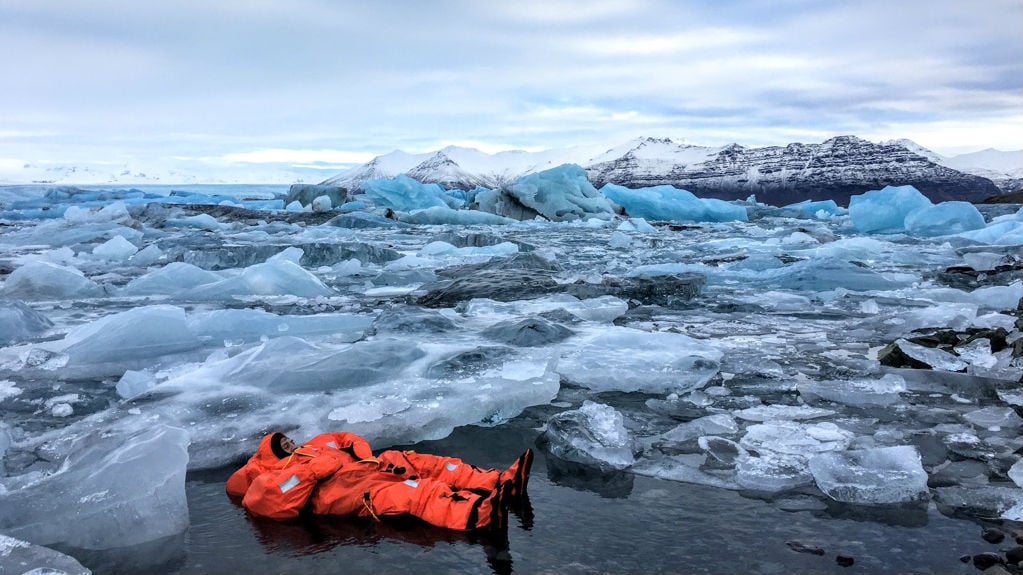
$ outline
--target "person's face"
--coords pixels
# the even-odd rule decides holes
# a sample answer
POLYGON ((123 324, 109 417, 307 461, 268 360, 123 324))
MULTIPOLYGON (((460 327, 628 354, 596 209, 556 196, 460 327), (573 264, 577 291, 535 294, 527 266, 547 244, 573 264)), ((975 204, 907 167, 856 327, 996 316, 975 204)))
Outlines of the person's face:
POLYGON ((298 446, 291 438, 287 436, 283 436, 280 441, 280 445, 282 449, 288 453, 293 453, 298 446))

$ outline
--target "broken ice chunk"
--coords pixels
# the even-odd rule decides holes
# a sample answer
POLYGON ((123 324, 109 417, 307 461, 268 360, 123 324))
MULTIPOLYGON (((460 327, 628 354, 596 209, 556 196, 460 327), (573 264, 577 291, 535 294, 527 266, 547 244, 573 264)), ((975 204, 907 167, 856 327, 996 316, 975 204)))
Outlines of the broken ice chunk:
POLYGON ((830 497, 840 502, 868 505, 882 505, 923 501, 928 495, 927 474, 922 465, 920 456, 914 446, 895 446, 871 449, 824 453, 812 457, 809 461, 809 468, 819 488, 830 497))
POLYGON ((890 405, 900 400, 900 393, 907 391, 904 377, 893 374, 887 374, 879 379, 830 380, 826 381, 798 383, 797 388, 801 395, 807 399, 816 398, 854 406, 864 406, 868 405, 885 406, 890 405))
POLYGON ((813 480, 804 457, 800 455, 788 454, 765 453, 758 456, 739 459, 736 469, 736 482, 745 489, 770 493, 785 491, 810 484, 813 480))
POLYGON ((200 342, 187 327, 184 309, 175 306, 163 305, 141 307, 102 318, 73 330, 64 338, 65 352, 69 358, 69 363, 78 365, 141 359, 186 351, 199 347, 200 342))
POLYGON ((738 432, 738 425, 734 417, 728 414, 716 414, 699 418, 689 422, 683 423, 661 435, 660 438, 666 441, 679 443, 706 435, 733 434, 738 432))
POLYGON ((25 575, 91 575, 91 571, 80 564, 76 559, 46 547, 36 545, 0 534, 0 573, 21 573, 25 575))
POLYGON ((1012 408, 992 406, 967 413, 963 415, 963 418, 977 426, 985 429, 994 430, 1004 428, 1015 428, 1020 426, 1023 421, 1012 408))
POLYGON ((635 462, 633 440, 629 431, 625 428, 622 414, 610 406, 586 400, 579 409, 562 412, 549 419, 547 428, 542 437, 550 454, 561 459, 578 463, 624 470, 635 462))
POLYGON ((781 454, 789 454, 805 456, 826 451, 843 450, 849 446, 854 436, 851 432, 843 430, 833 423, 825 422, 814 424, 804 424, 788 421, 778 420, 766 423, 752 425, 747 428, 747 432, 740 441, 740 445, 749 450, 760 452, 768 451, 781 454))
POLYGON ((998 360, 991 352, 991 340, 984 338, 979 338, 970 343, 955 347, 955 352, 964 360, 968 362, 974 367, 985 368, 993 368, 997 364, 998 360))
MULTIPOLYGON (((894 342, 893 346, 897 347, 901 352, 913 360, 931 368, 937 370, 955 372, 965 371, 969 364, 961 359, 940 349, 925 347, 900 338, 894 342)), ((878 358, 885 362, 881 357, 882 351, 878 358)))
POLYGON ((103 296, 105 292, 102 287, 86 277, 77 268, 61 266, 53 263, 41 261, 32 261, 14 270, 7 278, 0 293, 3 297, 33 300, 92 298, 103 296))
POLYGON ((71 446, 70 454, 55 474, 32 479, 22 487, 8 491, 0 488, 0 530, 8 535, 46 545, 58 543, 80 548, 97 550, 132 546, 183 532, 189 524, 184 484, 188 455, 189 434, 178 428, 159 424, 136 431, 96 431, 79 439, 71 446))
POLYGON ((116 235, 104 243, 97 246, 91 251, 93 255, 106 260, 121 262, 125 262, 138 251, 137 247, 125 238, 119 235, 116 235))
POLYGON ((985 518, 1000 517, 1013 521, 1023 521, 1023 490, 1014 487, 987 486, 970 488, 959 486, 941 487, 935 489, 935 501, 939 507, 944 506, 953 508, 959 512, 985 518))
POLYGON ((0 346, 13 342, 21 341, 39 335, 54 325, 47 317, 20 301, 14 300, 0 300, 0 346))
POLYGON ((1018 486, 1023 487, 1023 459, 1020 459, 1012 466, 1008 472, 1008 477, 1018 486))
POLYGON ((142 394, 158 384, 154 375, 148 372, 128 370, 122 376, 116 385, 116 390, 119 396, 123 398, 130 398, 142 394))
POLYGON ((762 422, 776 420, 806 420, 829 416, 836 413, 832 410, 802 406, 777 405, 762 405, 740 410, 734 413, 738 418, 750 421, 762 422))

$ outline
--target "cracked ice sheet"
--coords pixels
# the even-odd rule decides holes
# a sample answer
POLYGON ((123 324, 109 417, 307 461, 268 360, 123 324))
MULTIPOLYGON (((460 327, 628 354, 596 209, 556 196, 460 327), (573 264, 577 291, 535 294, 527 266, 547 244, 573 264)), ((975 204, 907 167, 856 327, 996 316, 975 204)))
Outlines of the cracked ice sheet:
POLYGON ((343 428, 366 437, 372 444, 382 446, 442 438, 457 426, 471 424, 497 424, 520 413, 527 406, 551 402, 560 388, 558 375, 552 371, 555 355, 548 349, 517 349, 504 362, 467 377, 455 379, 435 379, 422 375, 436 362, 476 348, 477 341, 454 338, 445 344, 422 344, 410 339, 373 340, 349 345, 314 344, 285 336, 228 356, 228 349, 162 383, 131 403, 144 414, 152 412, 182 423, 192 436, 190 468, 203 468, 221 465, 252 451, 260 435, 274 429, 284 430, 296 437, 309 437, 325 429, 343 428))

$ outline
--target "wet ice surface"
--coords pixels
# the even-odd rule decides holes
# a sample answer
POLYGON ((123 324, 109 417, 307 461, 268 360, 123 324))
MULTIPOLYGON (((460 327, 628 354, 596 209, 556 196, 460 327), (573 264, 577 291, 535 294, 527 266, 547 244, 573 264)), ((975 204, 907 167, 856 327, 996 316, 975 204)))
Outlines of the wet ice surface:
MULTIPOLYGON (((860 234, 845 216, 818 211, 810 220, 780 217, 754 207, 749 221, 653 226, 639 219, 475 226, 399 226, 351 228, 312 214, 221 210, 216 217, 177 208, 110 204, 98 211, 67 208, 64 218, 0 224, 0 297, 2 317, 17 318, 18 326, 0 332, 0 455, 0 509, 19 509, 35 491, 53 496, 51 504, 102 513, 135 537, 128 548, 115 529, 94 536, 86 522, 55 536, 53 522, 68 525, 47 507, 0 530, 70 551, 98 573, 135 569, 195 573, 226 564, 231 573, 271 564, 290 571, 325 572, 340 558, 368 571, 382 560, 426 562, 428 571, 484 572, 503 569, 480 543, 420 528, 399 530, 343 521, 334 526, 256 526, 222 496, 222 481, 265 433, 279 427, 300 438, 338 428, 365 434, 376 447, 415 444, 418 450, 455 454, 482 465, 505 466, 528 444, 543 447, 531 487, 536 516, 532 530, 509 530, 514 570, 564 572, 839 572, 835 553, 854 557, 871 572, 951 572, 981 524, 1019 519, 1020 386, 1013 309, 1023 292, 1017 273, 995 269, 1019 255, 1019 245, 989 245, 959 238, 860 234), (188 451, 187 511, 177 503, 181 488, 169 480, 157 502, 141 489, 120 495, 126 506, 106 511, 94 505, 114 492, 66 479, 95 472, 98 481, 113 481, 121 463, 146 460, 146 445, 182 445, 144 437, 160 429, 183 429, 188 451), (942 348, 925 347, 917 337, 932 327, 972 334, 1001 327, 1004 331, 942 348), (877 362, 878 349, 897 340, 914 361, 932 362, 935 370, 889 368, 877 362), (125 456, 75 458, 76 442, 128 437, 125 456), (828 550, 824 557, 793 552, 789 540, 828 550), (987 267, 986 273, 955 275, 944 270, 964 265, 987 267), (168 512, 174 519, 157 529, 137 526, 168 512)), ((167 477, 179 477, 185 463, 163 457, 167 477)))

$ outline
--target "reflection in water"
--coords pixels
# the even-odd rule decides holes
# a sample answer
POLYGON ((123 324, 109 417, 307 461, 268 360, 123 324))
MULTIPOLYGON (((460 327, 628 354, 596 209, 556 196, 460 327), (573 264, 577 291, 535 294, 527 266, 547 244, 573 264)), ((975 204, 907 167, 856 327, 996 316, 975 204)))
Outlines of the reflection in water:
POLYGON ((828 499, 824 501, 827 505, 826 515, 834 519, 844 519, 876 523, 893 526, 915 528, 927 527, 929 521, 927 503, 884 506, 860 506, 842 503, 828 499))
POLYGON ((562 460, 548 454, 546 461, 548 476, 553 483, 581 491, 591 491, 603 497, 615 499, 628 497, 633 491, 634 474, 616 470, 604 470, 598 467, 562 460))
MULTIPOLYGON (((460 532, 431 525, 411 516, 384 517, 380 520, 359 517, 304 514, 294 520, 278 521, 246 514, 246 519, 254 531, 257 539, 269 554, 282 554, 294 556, 304 556, 325 552, 340 546, 373 547, 386 540, 430 548, 440 543, 451 544, 461 543, 480 546, 493 573, 497 575, 512 574, 512 563, 507 528, 481 530, 477 532, 460 532)), ((522 530, 530 530, 533 524, 533 511, 527 495, 512 505, 508 512, 517 519, 522 530)))
POLYGON ((80 549, 58 544, 48 546, 73 557, 93 572, 105 575, 135 575, 141 573, 172 573, 185 564, 186 556, 185 532, 166 537, 133 546, 99 550, 80 549))

